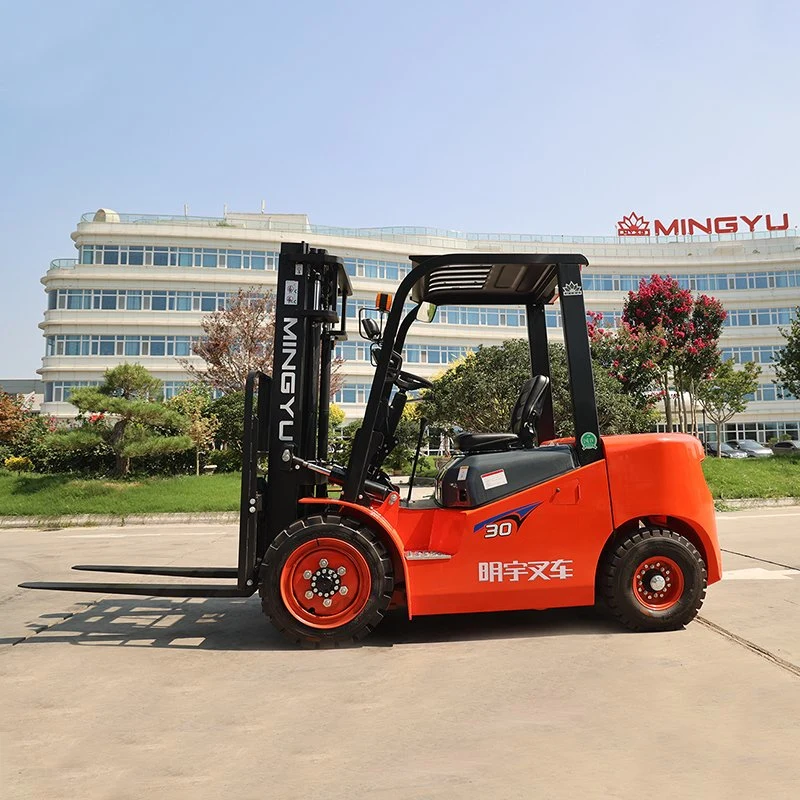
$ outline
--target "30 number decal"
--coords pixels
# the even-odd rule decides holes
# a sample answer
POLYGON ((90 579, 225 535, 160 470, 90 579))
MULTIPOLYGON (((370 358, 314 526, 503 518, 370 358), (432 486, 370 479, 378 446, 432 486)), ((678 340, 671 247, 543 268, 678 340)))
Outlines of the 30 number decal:
POLYGON ((514 532, 515 526, 512 521, 506 520, 499 523, 486 524, 484 538, 488 538, 503 537, 511 535, 514 532))

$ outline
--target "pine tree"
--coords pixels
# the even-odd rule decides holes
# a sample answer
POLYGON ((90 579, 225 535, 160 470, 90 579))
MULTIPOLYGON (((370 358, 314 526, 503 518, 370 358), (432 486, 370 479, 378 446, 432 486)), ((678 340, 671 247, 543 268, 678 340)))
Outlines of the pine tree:
POLYGON ((107 371, 101 386, 76 389, 70 394, 70 402, 84 414, 91 414, 93 424, 75 430, 54 434, 51 441, 55 446, 72 447, 92 447, 104 440, 111 447, 115 455, 115 474, 121 476, 129 474, 131 458, 182 452, 192 448, 194 442, 185 434, 190 422, 180 413, 164 405, 161 396, 162 383, 140 365, 123 364, 107 371))

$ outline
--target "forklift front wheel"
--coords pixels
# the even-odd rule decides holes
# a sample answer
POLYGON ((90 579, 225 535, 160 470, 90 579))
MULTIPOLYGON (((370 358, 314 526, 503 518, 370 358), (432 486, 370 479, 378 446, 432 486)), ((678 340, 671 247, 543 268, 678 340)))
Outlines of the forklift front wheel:
POLYGON ((604 565, 600 583, 604 600, 614 615, 628 628, 635 631, 656 631, 675 630, 685 625, 695 617, 702 605, 707 585, 707 570, 701 555, 690 541, 673 531, 665 529, 644 528, 619 543, 609 554, 604 565))
POLYGON ((262 579, 260 590, 263 611, 278 629, 296 643, 311 644, 349 642, 365 637, 381 620, 390 602, 394 586, 391 559, 382 541, 368 528, 355 521, 334 516, 316 516, 297 521, 279 534, 267 551, 261 573, 262 579))

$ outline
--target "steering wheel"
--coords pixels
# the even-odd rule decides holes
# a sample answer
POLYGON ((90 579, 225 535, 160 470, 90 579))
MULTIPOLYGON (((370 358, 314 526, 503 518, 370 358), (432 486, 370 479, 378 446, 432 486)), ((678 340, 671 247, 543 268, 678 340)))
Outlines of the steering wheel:
POLYGON ((422 377, 404 371, 400 371, 395 380, 395 384, 401 389, 405 391, 411 391, 426 388, 432 388, 432 382, 422 377))

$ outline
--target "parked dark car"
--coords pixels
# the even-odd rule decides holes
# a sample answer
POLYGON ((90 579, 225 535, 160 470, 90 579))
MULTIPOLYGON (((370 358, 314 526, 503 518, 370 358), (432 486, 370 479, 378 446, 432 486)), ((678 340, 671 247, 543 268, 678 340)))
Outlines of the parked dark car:
MULTIPOLYGON (((735 448, 726 443, 722 443, 721 448, 721 458, 729 458, 740 459, 747 458, 747 453, 741 450, 735 448)), ((708 454, 717 457, 717 448, 716 444, 707 444, 705 449, 708 454)))
POLYGON ((772 457, 773 453, 771 449, 761 444, 754 440, 746 439, 740 440, 730 440, 726 443, 734 448, 743 452, 749 457, 756 458, 761 458, 772 457))
POLYGON ((793 455, 800 454, 800 440, 789 440, 777 442, 772 446, 773 453, 776 455, 793 455))

